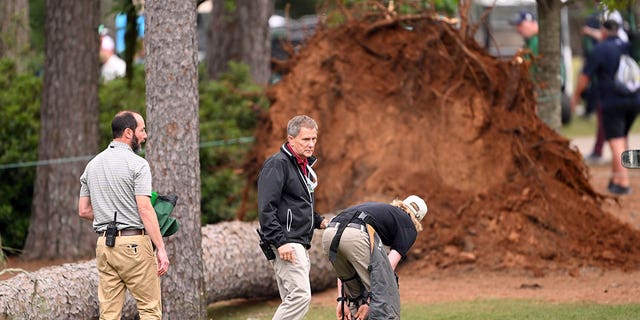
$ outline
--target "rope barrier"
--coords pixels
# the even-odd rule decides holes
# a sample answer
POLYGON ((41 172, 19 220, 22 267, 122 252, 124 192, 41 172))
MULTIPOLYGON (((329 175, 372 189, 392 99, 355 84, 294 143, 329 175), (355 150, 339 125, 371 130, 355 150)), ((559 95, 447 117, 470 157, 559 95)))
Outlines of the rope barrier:
MULTIPOLYGON (((68 157, 62 158, 32 161, 19 162, 4 164, 0 164, 0 170, 12 169, 29 167, 51 165, 68 163, 82 161, 86 161, 92 159, 95 155, 88 155, 84 156, 68 157)), ((240 138, 235 138, 231 139, 202 142, 199 144, 199 148, 217 147, 226 146, 237 144, 242 144, 251 142, 255 139, 252 137, 242 137, 240 138)))

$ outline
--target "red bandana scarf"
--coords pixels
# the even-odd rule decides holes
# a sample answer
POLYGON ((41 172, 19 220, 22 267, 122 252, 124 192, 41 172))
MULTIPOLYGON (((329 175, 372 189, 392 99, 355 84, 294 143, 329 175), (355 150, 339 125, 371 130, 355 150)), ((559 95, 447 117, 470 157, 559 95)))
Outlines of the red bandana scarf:
POLYGON ((289 143, 287 143, 287 146, 290 151, 295 155, 297 162, 297 163, 305 176, 309 175, 308 174, 307 169, 308 161, 307 157, 301 156, 297 154, 289 143))

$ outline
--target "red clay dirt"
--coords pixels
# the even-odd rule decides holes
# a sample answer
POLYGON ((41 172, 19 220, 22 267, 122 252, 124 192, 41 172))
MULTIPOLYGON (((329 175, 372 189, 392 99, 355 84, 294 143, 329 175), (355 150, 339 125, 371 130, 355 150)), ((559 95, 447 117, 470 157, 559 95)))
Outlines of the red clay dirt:
POLYGON ((246 167, 250 177, 256 177, 260 166, 286 139, 285 129, 288 119, 297 114, 306 114, 316 119, 320 128, 317 148, 319 185, 316 192, 316 209, 322 213, 334 212, 353 204, 370 200, 386 202, 412 194, 422 195, 429 204, 429 213, 423 221, 424 228, 405 263, 417 277, 438 270, 462 269, 493 272, 519 270, 536 276, 565 271, 575 274, 590 268, 627 271, 637 270, 640 262, 640 233, 610 213, 611 199, 594 189, 580 153, 570 146, 569 141, 548 127, 536 116, 533 85, 523 64, 495 59, 477 45, 464 26, 460 30, 430 17, 399 22, 378 20, 365 22, 352 20, 339 27, 319 29, 305 47, 282 68, 288 72, 281 81, 269 89, 272 106, 259 122, 255 147, 246 167))

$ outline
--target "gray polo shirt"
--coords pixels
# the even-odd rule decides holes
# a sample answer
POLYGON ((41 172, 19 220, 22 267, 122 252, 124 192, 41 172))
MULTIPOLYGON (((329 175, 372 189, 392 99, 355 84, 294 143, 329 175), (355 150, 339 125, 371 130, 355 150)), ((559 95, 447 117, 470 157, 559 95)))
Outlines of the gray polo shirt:
POLYGON ((106 149, 91 160, 80 178, 80 197, 89 196, 94 213, 93 228, 97 231, 105 231, 108 223, 114 219, 114 212, 118 212, 116 221, 119 230, 130 228, 144 229, 137 207, 135 196, 151 196, 152 188, 152 179, 149 165, 147 161, 133 152, 130 146, 123 142, 112 141, 106 149))

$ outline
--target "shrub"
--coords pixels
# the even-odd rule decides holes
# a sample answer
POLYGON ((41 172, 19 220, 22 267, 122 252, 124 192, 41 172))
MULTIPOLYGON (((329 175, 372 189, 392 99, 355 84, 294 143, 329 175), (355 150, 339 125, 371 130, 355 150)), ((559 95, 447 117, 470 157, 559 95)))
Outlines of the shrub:
MULTIPOLYGON (((268 102, 262 91, 261 87, 251 84, 248 67, 243 64, 231 63, 228 73, 224 74, 219 81, 206 81, 201 79, 199 85, 200 164, 201 168, 201 201, 202 223, 207 224, 234 219, 241 200, 241 194, 246 178, 242 171, 242 165, 246 154, 251 146, 250 142, 256 125, 256 113, 259 109, 268 107, 268 102)), ((105 145, 111 140, 110 121, 116 112, 125 109, 145 113, 145 92, 144 71, 141 65, 135 65, 134 77, 130 85, 126 79, 118 79, 102 84, 100 91, 100 105, 101 145, 105 145)), ((249 213, 248 217, 255 217, 255 213, 249 213)))
MULTIPOLYGON (((262 109, 268 108, 268 101, 261 87, 251 84, 249 70, 246 65, 231 62, 229 66, 229 70, 219 81, 209 82, 200 81, 200 137, 201 145, 200 154, 202 185, 202 224, 214 223, 234 218, 241 201, 241 193, 247 178, 241 168, 246 154, 251 147, 252 138, 256 125, 257 119, 256 114, 262 109), (235 139, 227 143, 223 142, 229 139, 235 139)), ((250 212, 245 216, 250 218, 256 216, 256 212, 250 212)))
MULTIPOLYGON (((218 81, 200 81, 200 104, 199 109, 200 121, 201 207, 203 224, 212 223, 234 219, 241 200, 241 195, 246 179, 242 167, 247 152, 250 148, 258 110, 269 106, 260 86, 251 85, 248 66, 240 64, 230 64, 230 71, 218 81)), ((36 169, 32 162, 38 160, 38 147, 40 124, 40 111, 42 88, 42 79, 31 74, 17 74, 15 66, 10 60, 0 60, 0 105, 2 109, 0 120, 0 216, 0 232, 3 248, 22 248, 26 239, 31 211, 36 169)), ((145 90, 144 69, 142 65, 135 65, 133 81, 122 78, 101 84, 99 92, 100 106, 100 147, 106 146, 112 138, 110 124, 116 112, 125 109, 145 114, 145 90)), ((255 213, 248 213, 247 217, 255 217, 255 213)))
POLYGON ((24 162, 37 161, 37 155, 40 124, 39 115, 42 87, 42 79, 30 74, 17 75, 15 65, 11 60, 4 59, 0 61, 0 105, 2 109, 2 117, 0 117, 0 162, 2 166, 0 170, 0 195, 0 234, 3 238, 3 248, 22 248, 25 240, 29 224, 35 178, 36 167, 24 162))

